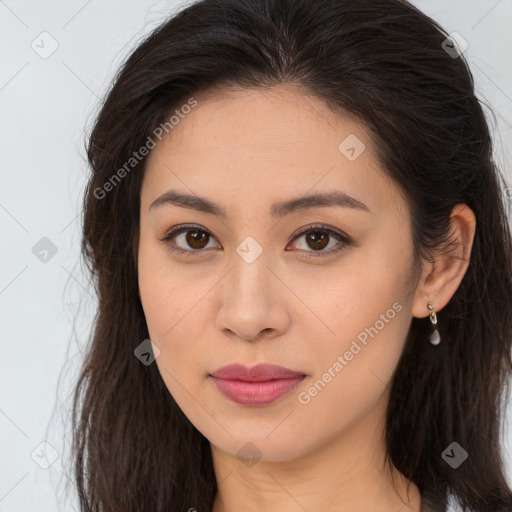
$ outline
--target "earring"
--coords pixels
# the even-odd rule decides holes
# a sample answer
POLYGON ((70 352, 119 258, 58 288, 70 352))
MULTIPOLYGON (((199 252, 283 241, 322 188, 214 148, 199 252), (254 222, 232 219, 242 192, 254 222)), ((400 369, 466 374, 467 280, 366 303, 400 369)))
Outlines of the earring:
MULTIPOLYGON (((435 327, 429 338, 430 343, 433 345, 437 345, 440 343, 441 339, 438 329, 435 327)), ((427 306, 430 311, 431 311, 430 318, 431 324, 435 326, 437 325, 437 316, 435 311, 430 301, 427 306)))

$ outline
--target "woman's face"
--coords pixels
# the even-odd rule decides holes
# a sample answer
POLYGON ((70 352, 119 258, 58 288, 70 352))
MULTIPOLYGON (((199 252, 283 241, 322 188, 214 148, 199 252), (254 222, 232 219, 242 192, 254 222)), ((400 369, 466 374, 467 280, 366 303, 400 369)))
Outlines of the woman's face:
POLYGON ((141 194, 139 264, 140 295, 151 340, 160 350, 156 363, 166 387, 188 418, 215 447, 235 457, 270 460, 285 460, 305 455, 345 436, 356 444, 375 434, 376 424, 383 424, 390 383, 409 329, 415 297, 411 293, 412 245, 408 209, 396 186, 386 178, 378 166, 370 137, 354 120, 334 115, 320 100, 281 85, 269 90, 224 91, 222 95, 196 95, 194 107, 181 109, 177 122, 149 154, 141 194), (279 380, 257 384, 211 377, 218 369, 234 362, 250 367, 260 363, 276 364, 299 373, 299 378, 279 380), (328 193, 339 202, 304 201, 307 196, 328 193), (196 198, 178 203, 162 196, 171 191, 196 198), (188 228, 166 241, 162 240, 173 228, 184 223, 188 228), (219 209, 213 213, 197 207, 200 198, 219 209), (300 200, 296 207, 285 207, 280 204, 300 200), (301 235, 298 230, 312 228, 301 235))

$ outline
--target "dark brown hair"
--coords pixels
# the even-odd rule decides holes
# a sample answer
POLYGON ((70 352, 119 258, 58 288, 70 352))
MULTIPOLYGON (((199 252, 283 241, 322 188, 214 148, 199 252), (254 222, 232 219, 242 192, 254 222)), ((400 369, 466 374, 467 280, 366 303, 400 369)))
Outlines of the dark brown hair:
POLYGON ((405 348, 394 375, 386 425, 387 460, 434 502, 445 505, 448 493, 456 497, 465 511, 486 512, 512 509, 512 493, 506 482, 500 450, 500 416, 507 394, 511 369, 512 311, 512 246, 503 191, 504 181, 494 162, 492 142, 480 100, 475 95, 473 78, 463 54, 455 58, 445 50, 447 34, 436 22, 403 0, 205 0, 193 3, 163 23, 140 43, 118 72, 98 114, 86 148, 91 171, 84 200, 82 253, 97 291, 99 303, 93 334, 74 393, 72 458, 81 511, 92 511, 210 511, 217 490, 209 442, 191 423, 172 398, 154 364, 145 366, 134 355, 134 349, 149 336, 138 294, 137 265, 140 195, 146 157, 127 170, 126 163, 168 117, 194 95, 218 85, 253 88, 288 83, 297 85, 325 102, 334 112, 347 112, 371 131, 380 163, 406 197, 410 208, 416 265, 427 260, 449 241, 451 209, 458 203, 465 203, 474 211, 477 223, 469 267, 455 295, 438 316, 442 343, 435 347, 428 343, 428 322, 413 317, 405 348), (440 455, 454 441, 468 451, 468 459, 455 470, 440 455), (111 178, 123 165, 126 172, 114 183, 111 178))

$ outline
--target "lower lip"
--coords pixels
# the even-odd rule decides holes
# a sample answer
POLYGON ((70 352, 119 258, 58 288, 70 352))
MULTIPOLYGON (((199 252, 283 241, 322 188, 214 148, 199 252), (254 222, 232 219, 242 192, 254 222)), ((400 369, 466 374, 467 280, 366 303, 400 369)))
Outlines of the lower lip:
POLYGON ((237 380, 222 379, 214 377, 212 378, 220 392, 238 404, 256 406, 269 404, 288 394, 296 388, 303 380, 306 376, 300 376, 295 378, 281 379, 259 382, 249 382, 237 380))

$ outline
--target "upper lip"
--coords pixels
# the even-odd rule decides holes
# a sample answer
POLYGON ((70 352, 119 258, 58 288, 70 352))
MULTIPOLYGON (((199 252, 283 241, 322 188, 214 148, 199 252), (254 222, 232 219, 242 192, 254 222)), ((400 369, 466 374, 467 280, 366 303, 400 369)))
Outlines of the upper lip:
POLYGON ((234 363, 220 368, 213 372, 211 375, 218 378, 240 380, 250 382, 260 382, 278 379, 286 379, 295 378, 306 375, 304 373, 291 370, 277 365, 262 363, 251 367, 247 367, 239 363, 234 363))

